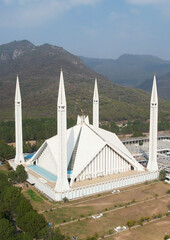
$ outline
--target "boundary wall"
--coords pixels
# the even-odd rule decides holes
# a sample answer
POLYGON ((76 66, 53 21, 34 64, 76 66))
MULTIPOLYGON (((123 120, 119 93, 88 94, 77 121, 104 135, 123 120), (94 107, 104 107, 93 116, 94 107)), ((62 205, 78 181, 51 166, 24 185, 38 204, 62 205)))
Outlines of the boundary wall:
POLYGON ((27 181, 31 183, 32 184, 34 184, 37 189, 42 192, 50 198, 55 201, 61 201, 65 197, 69 199, 70 200, 84 197, 95 194, 113 190, 114 189, 120 188, 137 184, 142 183, 146 181, 150 181, 158 178, 159 173, 158 171, 154 172, 147 172, 149 171, 137 174, 136 174, 126 177, 119 178, 103 182, 93 184, 79 187, 75 188, 72 188, 66 192, 58 193, 55 192, 54 189, 50 188, 47 184, 43 183, 38 179, 29 173, 28 172, 28 177, 27 181))

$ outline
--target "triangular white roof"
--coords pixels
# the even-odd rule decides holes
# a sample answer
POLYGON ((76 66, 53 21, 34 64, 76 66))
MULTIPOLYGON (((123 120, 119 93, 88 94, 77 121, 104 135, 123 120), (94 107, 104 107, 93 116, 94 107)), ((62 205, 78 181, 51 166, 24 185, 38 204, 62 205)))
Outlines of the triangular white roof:
MULTIPOLYGON (((72 182, 81 172, 93 159, 103 148, 107 145, 138 170, 140 171, 144 170, 143 166, 136 161, 131 154, 116 135, 116 134, 110 132, 100 128, 97 128, 92 125, 88 124, 84 122, 82 122, 67 130, 67 166, 68 166, 74 150, 76 145, 76 151, 74 159, 74 165, 71 176, 72 182)), ((32 163, 40 154, 39 163, 37 164, 44 168, 48 171, 56 175, 57 175, 57 169, 58 161, 57 157, 58 145, 58 135, 52 137, 45 141, 45 142, 36 153, 31 160, 32 163), (46 145, 46 147, 42 147, 46 145)))

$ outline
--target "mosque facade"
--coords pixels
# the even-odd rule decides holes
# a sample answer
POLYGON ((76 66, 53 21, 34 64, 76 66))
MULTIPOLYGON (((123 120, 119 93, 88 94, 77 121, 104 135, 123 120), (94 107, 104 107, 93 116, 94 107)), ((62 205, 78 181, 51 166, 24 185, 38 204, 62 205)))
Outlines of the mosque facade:
POLYGON ((22 141, 22 114, 21 97, 19 83, 19 79, 17 76, 15 100, 15 118, 16 154, 15 159, 10 161, 13 168, 20 164, 24 165, 28 175, 28 181, 50 198, 56 201, 61 201, 65 196, 69 199, 73 199, 86 196, 143 182, 158 178, 157 149, 157 133, 158 111, 158 101, 156 83, 156 76, 154 76, 151 98, 150 115, 150 133, 149 160, 146 168, 136 161, 132 155, 118 137, 113 133, 100 128, 99 125, 99 98, 97 80, 95 82, 93 100, 93 124, 90 124, 88 116, 77 116, 77 124, 67 130, 67 106, 64 83, 63 73, 61 70, 60 77, 57 107, 57 135, 46 140, 30 160, 24 161, 22 141))

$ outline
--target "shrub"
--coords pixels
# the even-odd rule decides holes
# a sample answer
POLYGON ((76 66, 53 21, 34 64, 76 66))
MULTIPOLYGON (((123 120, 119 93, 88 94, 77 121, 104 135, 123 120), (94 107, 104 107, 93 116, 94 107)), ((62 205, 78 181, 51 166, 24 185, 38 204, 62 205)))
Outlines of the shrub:
POLYGON ((170 194, 170 190, 169 191, 168 189, 167 194, 170 194))
POLYGON ((142 216, 140 219, 140 222, 144 222, 145 220, 144 216, 143 218, 142 216))
POLYGON ((63 200, 64 204, 65 203, 69 201, 67 197, 64 197, 63 200))
POLYGON ((130 220, 127 222, 127 226, 130 228, 135 225, 136 221, 132 220, 130 220))
POLYGON ((146 219, 145 220, 148 222, 149 222, 150 218, 149 216, 144 218, 146 219))
POLYGON ((170 235, 165 235, 164 240, 168 240, 170 237, 170 235))
POLYGON ((159 218, 163 217, 162 216, 162 214, 160 213, 156 216, 159 218))
POLYGON ((97 237, 95 236, 91 237, 87 237, 86 240, 97 240, 97 237))
POLYGON ((166 173, 165 169, 162 169, 159 173, 159 179, 160 181, 164 181, 166 177, 166 173))
POLYGON ((142 226, 143 226, 143 221, 142 223, 139 219, 138 224, 142 226))
POLYGON ((143 222, 147 221, 148 223, 150 218, 149 216, 147 217, 141 217, 138 223, 141 225, 143 225, 143 222))
POLYGON ((155 214, 151 217, 155 218, 153 219, 160 218, 162 217, 162 214, 160 213, 156 215, 155 214))

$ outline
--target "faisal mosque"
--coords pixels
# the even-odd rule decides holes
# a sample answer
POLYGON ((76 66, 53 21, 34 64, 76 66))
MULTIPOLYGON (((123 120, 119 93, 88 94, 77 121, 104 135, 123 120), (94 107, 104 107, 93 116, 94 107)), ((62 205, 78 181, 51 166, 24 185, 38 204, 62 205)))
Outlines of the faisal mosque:
POLYGON ((40 191, 50 198, 56 201, 61 201, 65 196, 69 199, 74 199, 135 184, 144 182, 148 180, 156 179, 158 176, 157 151, 157 136, 158 114, 158 102, 156 80, 156 75, 154 75, 150 107, 150 124, 149 147, 149 160, 146 168, 139 163, 137 161, 117 136, 113 133, 100 128, 99 125, 99 100, 97 80, 95 80, 93 100, 93 125, 90 124, 88 116, 77 116, 77 124, 67 130, 67 106, 64 83, 63 73, 61 69, 57 105, 57 135, 46 140, 39 149, 29 160, 25 160, 23 152, 22 113, 22 106, 19 82, 19 79, 17 75, 15 99, 15 125, 16 147, 16 154, 15 159, 9 161, 14 170, 17 165, 23 164, 28 174, 27 181, 34 185, 40 191))

